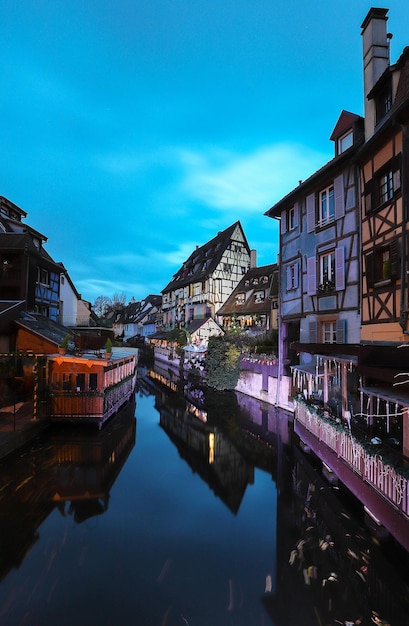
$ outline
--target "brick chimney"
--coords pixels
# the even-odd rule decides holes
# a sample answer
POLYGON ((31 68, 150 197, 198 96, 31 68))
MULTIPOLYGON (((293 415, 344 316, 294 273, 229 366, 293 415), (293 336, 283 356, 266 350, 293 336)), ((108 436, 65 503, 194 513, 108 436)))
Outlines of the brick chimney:
POLYGON ((364 91, 365 139, 368 139, 374 132, 376 121, 375 103, 373 99, 368 100, 368 95, 380 77, 390 64, 389 43, 386 26, 388 9, 380 8, 371 8, 368 13, 361 26, 362 30, 363 46, 364 91))

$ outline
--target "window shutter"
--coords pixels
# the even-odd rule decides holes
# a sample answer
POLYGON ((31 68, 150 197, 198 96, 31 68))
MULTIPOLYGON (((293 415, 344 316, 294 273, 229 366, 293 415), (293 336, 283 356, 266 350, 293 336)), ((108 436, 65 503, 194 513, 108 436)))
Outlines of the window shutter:
POLYGON ((336 343, 339 344, 343 343, 342 344, 346 343, 346 324, 347 324, 346 320, 341 319, 337 319, 339 320, 336 320, 336 343))
POLYGON ((375 257, 373 252, 371 252, 365 255, 365 268, 367 287, 373 287, 374 283, 375 267, 374 268, 375 257))
POLYGON ((399 241, 400 240, 396 239, 391 242, 390 247, 390 278, 395 280, 400 277, 400 248, 399 241))
POLYGON ((401 186, 401 180, 400 169, 393 171, 393 189, 394 193, 395 193, 400 190, 401 186))
POLYGON ((339 219, 345 215, 344 185, 343 174, 334 179, 334 188, 335 210, 335 219, 339 219))
POLYGON ((345 260, 344 247, 338 247, 335 251, 335 275, 336 291, 345 290, 345 260))
POLYGON ((307 196, 306 200, 307 214, 307 232, 309 233, 315 230, 316 223, 315 200, 315 194, 310 194, 312 195, 307 196))
POLYGON ((294 227, 297 228, 298 228, 299 224, 299 204, 297 201, 294 205, 294 227))
POLYGON ((373 193, 373 180, 371 180, 366 183, 364 188, 365 206, 365 213, 367 213, 371 211, 373 207, 372 197, 373 193))
POLYGON ((292 285, 291 276, 291 265, 288 265, 286 269, 286 287, 287 291, 291 289, 292 285))
POLYGON ((317 321, 310 321, 309 324, 309 343, 318 343, 318 325, 317 321))
POLYGON ((316 260, 315 256, 307 258, 307 295, 316 295, 316 260))
POLYGON ((300 263, 296 262, 294 264, 294 288, 297 289, 299 285, 299 264, 300 263))
POLYGON ((287 213, 284 209, 281 213, 280 228, 281 235, 282 234, 286 232, 287 225, 286 223, 287 221, 287 213))

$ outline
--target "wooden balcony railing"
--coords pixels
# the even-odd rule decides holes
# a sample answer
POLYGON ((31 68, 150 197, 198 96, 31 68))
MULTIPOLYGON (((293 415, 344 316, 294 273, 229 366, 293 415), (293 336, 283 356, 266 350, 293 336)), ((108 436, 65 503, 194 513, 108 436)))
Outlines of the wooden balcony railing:
POLYGON ((409 517, 409 495, 408 472, 407 468, 392 465, 382 456, 382 450, 377 451, 376 448, 359 441, 350 431, 339 422, 326 419, 324 414, 321 415, 306 403, 294 399, 295 417, 306 429, 335 453, 337 457, 347 464, 353 471, 359 474, 363 481, 367 482, 402 512, 409 517))

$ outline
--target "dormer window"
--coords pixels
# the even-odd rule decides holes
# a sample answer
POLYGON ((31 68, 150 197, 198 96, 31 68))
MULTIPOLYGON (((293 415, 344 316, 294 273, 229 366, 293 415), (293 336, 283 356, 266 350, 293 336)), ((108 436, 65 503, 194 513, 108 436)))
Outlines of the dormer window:
POLYGON ((338 154, 342 153, 351 147, 352 147, 353 143, 353 133, 352 129, 346 133, 339 138, 338 141, 338 154))

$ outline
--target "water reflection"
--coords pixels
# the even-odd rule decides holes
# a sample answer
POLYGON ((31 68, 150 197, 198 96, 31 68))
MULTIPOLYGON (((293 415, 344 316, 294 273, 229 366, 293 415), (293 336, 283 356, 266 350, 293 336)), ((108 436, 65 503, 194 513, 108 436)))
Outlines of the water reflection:
POLYGON ((38 439, 16 459, 3 461, 1 465, 0 500, 0 579, 4 578, 12 568, 18 568, 31 548, 39 539, 39 529, 49 515, 57 509, 63 517, 70 516, 76 524, 80 524, 107 512, 111 488, 135 444, 136 428, 134 397, 103 430, 98 431, 94 428, 59 428, 51 431, 49 435, 38 439))
POLYGON ((324 626, 331 625, 389 623, 393 626, 409 626, 409 595, 407 557, 389 538, 384 544, 365 527, 362 510, 335 481, 326 481, 320 464, 294 446, 289 418, 273 407, 237 393, 207 393, 199 379, 179 380, 178 372, 164 367, 140 371, 138 390, 138 441, 136 437, 135 405, 129 405, 101 430, 55 429, 16 459, 2 463, 0 486, 0 623, 16 625, 78 624, 158 626, 187 625, 196 626, 324 626))
POLYGON ((294 443, 288 418, 274 407, 240 394, 217 394, 183 382, 184 398, 176 373, 165 368, 156 368, 145 373, 155 397, 161 425, 178 450, 181 457, 211 488, 224 504, 237 514, 247 486, 254 481, 254 467, 260 467, 270 472, 279 489, 277 516, 278 525, 274 585, 270 574, 266 574, 265 587, 261 600, 273 624, 285 626, 298 625, 301 618, 304 625, 355 625, 376 624, 396 626, 409 626, 408 555, 388 537, 389 543, 380 544, 378 536, 364 525, 363 511, 333 476, 325 478, 325 467, 301 451, 294 443))

